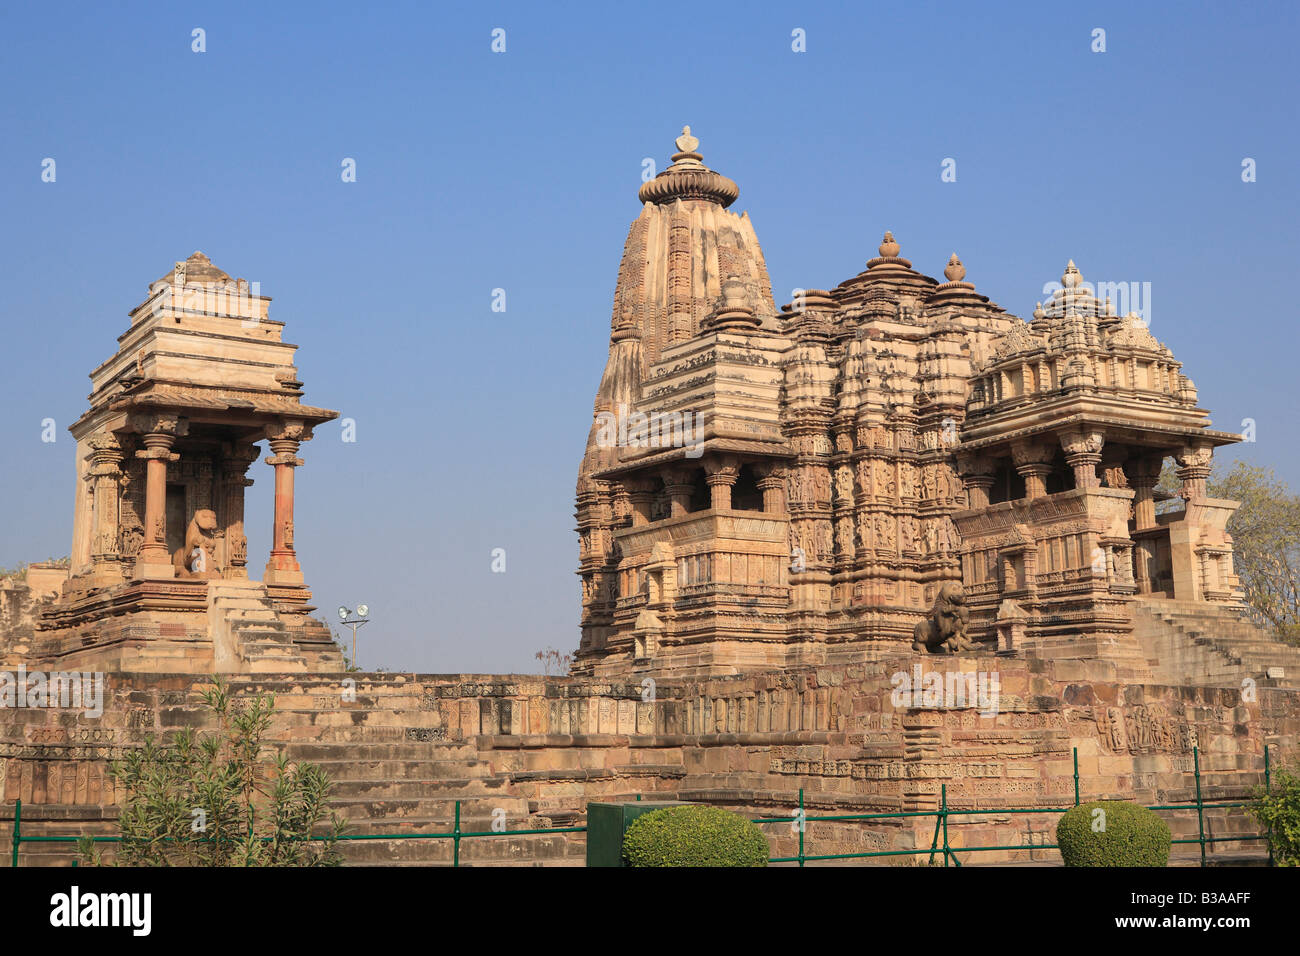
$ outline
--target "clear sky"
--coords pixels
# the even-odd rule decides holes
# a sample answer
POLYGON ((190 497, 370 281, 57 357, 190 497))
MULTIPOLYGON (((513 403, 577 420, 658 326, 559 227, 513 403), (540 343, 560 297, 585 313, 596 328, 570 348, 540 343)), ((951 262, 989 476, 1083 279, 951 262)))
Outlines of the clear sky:
MULTIPOLYGON (((917 269, 936 276, 956 250, 980 292, 1024 317, 1072 257, 1088 281, 1149 283, 1152 332, 1173 349, 1222 429, 1255 419, 1257 442, 1231 450, 1300 487, 1296 386, 1298 226, 1297 7, 1292 3, 712 4, 708 5, 322 3, 6 5, 0 15, 0 260, 3 264, 0 567, 70 551, 74 445, 64 429, 85 410, 89 371, 110 355, 148 284, 198 248, 231 275, 259 281, 297 354, 308 401, 356 419, 357 442, 343 443, 338 423, 318 429, 298 476, 296 549, 322 610, 368 601, 374 622, 361 632, 361 665, 436 672, 537 670, 536 651, 577 647, 579 602, 573 487, 607 350, 614 280, 646 156, 663 168, 682 124, 691 124, 707 164, 736 180, 765 252, 778 304, 796 287, 827 288, 859 272, 889 228, 917 269), (56 419, 60 439, 41 442, 42 419, 56 419), (506 573, 491 572, 492 548, 506 549, 506 573), (344 158, 356 160, 356 183, 341 181, 344 158), (506 312, 491 311, 495 288, 506 289, 506 312), (492 52, 493 29, 505 30, 505 53, 492 52), (956 182, 941 181, 944 159, 955 160, 956 182), (206 52, 192 52, 194 29, 205 30, 206 52), (1256 182, 1242 182, 1244 159, 1255 160, 1256 182), (44 159, 55 159, 56 181, 42 182, 44 159)), ((255 464, 250 492, 249 565, 260 572, 269 544, 272 469, 255 464)))

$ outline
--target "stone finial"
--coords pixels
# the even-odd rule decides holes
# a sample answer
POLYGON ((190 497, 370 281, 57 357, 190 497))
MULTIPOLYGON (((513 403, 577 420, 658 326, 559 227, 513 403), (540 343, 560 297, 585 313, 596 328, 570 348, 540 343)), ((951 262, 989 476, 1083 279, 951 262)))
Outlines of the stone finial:
POLYGON ((1065 288, 1075 288, 1082 280, 1082 276, 1071 258, 1068 263, 1061 280, 1062 284, 1065 288))
POLYGON ((734 181, 706 167, 698 150, 699 140, 691 134, 689 125, 683 126, 682 134, 674 140, 678 151, 671 156, 672 163, 654 178, 640 187, 638 197, 641 202, 662 205, 681 200, 701 200, 716 203, 724 208, 729 206, 738 198, 739 190, 734 181))
POLYGON ((965 278, 966 270, 961 262, 955 252, 951 256, 944 270, 945 277, 951 282, 960 282, 965 278))
POLYGON ((1045 318, 1046 315, 1041 302, 1037 302, 1033 314, 1033 318, 1036 320, 1041 320, 1045 318))
POLYGON ((886 230, 882 242, 878 248, 880 256, 884 258, 890 258, 897 257, 900 250, 900 246, 895 240, 892 232, 886 230))
POLYGON ((713 314, 706 320, 706 324, 714 330, 721 330, 731 328, 749 328, 758 326, 760 323, 755 314, 749 293, 740 277, 732 274, 721 285, 721 294, 713 314))

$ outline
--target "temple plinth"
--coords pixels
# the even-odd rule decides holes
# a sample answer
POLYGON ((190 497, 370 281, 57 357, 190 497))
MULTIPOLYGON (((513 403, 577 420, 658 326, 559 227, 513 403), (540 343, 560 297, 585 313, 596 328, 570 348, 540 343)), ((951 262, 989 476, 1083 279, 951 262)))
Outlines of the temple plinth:
POLYGON ((294 546, 294 472, 304 462, 297 454, 315 426, 338 417, 335 411, 305 405, 294 359, 296 347, 281 340, 283 324, 269 317, 269 300, 254 283, 230 277, 197 252, 150 286, 147 299, 133 310, 116 353, 91 373, 90 408, 70 429, 77 442, 78 485, 69 576, 59 596, 40 616, 33 653, 65 665, 98 670, 254 671, 260 669, 334 669, 341 664, 326 627, 310 618, 310 597, 294 546), (264 581, 249 581, 244 517, 249 465, 259 457, 259 440, 270 446, 266 462, 274 469, 275 517, 264 581))

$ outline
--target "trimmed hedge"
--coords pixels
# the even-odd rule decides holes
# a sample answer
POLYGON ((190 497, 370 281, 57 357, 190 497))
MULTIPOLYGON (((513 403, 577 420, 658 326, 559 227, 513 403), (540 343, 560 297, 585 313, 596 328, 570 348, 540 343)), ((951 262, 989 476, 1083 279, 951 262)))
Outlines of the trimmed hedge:
POLYGON ((1171 833, 1168 825, 1153 811, 1128 801, 1092 801, 1070 809, 1058 821, 1056 838, 1065 866, 1142 867, 1166 867, 1171 846, 1171 833))
POLYGON ((758 826, 741 816, 719 808, 693 805, 659 809, 640 816, 629 827, 624 836, 623 853, 625 862, 631 867, 746 867, 767 866, 770 854, 767 839, 758 826))

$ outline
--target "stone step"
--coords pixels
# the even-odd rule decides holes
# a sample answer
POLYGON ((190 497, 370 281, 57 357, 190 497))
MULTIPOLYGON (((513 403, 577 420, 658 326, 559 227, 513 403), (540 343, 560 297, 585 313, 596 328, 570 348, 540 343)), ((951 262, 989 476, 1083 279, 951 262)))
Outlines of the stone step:
POLYGON ((311 741, 289 744, 285 749, 294 760, 322 761, 343 759, 370 760, 450 760, 463 756, 477 758, 479 750, 463 742, 417 742, 397 741, 389 743, 375 742, 349 743, 326 743, 311 741))
POLYGON ((467 799, 477 797, 491 797, 506 790, 509 781, 503 778, 467 777, 448 777, 439 779, 379 779, 375 780, 333 779, 332 800, 356 799, 373 800, 409 800, 429 798, 440 799, 450 797, 454 799, 467 799))
POLYGON ((331 760, 310 761, 320 766, 333 781, 414 780, 477 779, 492 776, 492 765, 486 761, 472 759, 456 760, 331 760))
POLYGON ((475 795, 464 797, 449 794, 444 796, 430 796, 406 799, 396 798, 382 798, 374 799, 345 797, 330 799, 331 810, 347 821, 359 820, 382 821, 390 823, 413 817, 448 820, 453 819, 455 802, 460 801, 462 818, 480 818, 490 821, 495 810, 505 809, 506 819, 525 819, 529 817, 527 801, 520 797, 503 794, 497 796, 475 795))

